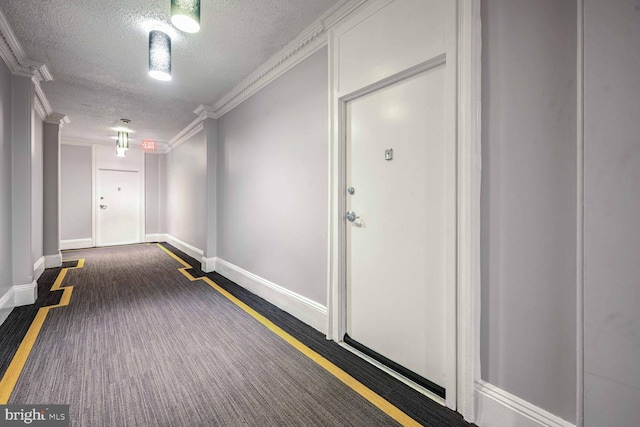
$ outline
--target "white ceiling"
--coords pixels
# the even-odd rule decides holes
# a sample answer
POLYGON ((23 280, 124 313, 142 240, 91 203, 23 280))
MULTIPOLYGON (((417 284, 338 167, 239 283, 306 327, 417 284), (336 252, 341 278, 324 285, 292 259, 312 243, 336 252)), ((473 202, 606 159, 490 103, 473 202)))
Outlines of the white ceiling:
POLYGON ((170 25, 170 0, 2 0, 0 7, 12 27, 28 58, 47 64, 55 81, 40 83, 54 111, 68 115, 72 122, 63 127, 63 140, 107 142, 116 133, 111 129, 119 118, 128 118, 135 133, 131 135, 133 141, 149 138, 165 143, 196 118, 192 111, 200 105, 213 105, 241 81, 333 6, 339 0, 201 0, 201 32, 194 34, 183 33, 170 25), (172 37, 172 82, 156 81, 148 76, 148 33, 151 28, 164 28, 172 37))

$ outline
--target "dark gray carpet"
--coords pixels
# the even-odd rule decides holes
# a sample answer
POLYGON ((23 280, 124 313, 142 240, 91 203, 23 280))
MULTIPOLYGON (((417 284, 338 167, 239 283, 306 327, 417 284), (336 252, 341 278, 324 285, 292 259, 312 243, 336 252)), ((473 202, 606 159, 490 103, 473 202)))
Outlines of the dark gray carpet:
MULTIPOLYGON (((37 313, 40 308, 58 304, 62 295, 63 290, 49 291, 62 268, 51 268, 45 270, 37 282, 38 286, 37 299, 34 304, 14 308, 7 319, 0 326, 0 379, 4 375, 12 359, 37 313)), ((72 267, 78 264, 76 261, 62 263, 64 267, 72 267)))
POLYGON ((79 426, 139 426, 293 425, 298 426, 397 425, 394 421, 363 398, 263 326, 202 281, 191 282, 177 271, 181 265, 155 245, 136 246, 80 251, 65 254, 65 258, 86 257, 85 268, 69 271, 63 286, 75 286, 69 306, 51 310, 11 397, 10 403, 70 404, 72 424, 79 426))
POLYGON ((278 326, 333 363, 348 373, 357 380, 391 403, 418 422, 427 427, 467 427, 476 425, 465 422, 460 414, 437 403, 345 349, 333 341, 328 341, 323 334, 289 314, 215 272, 206 274, 200 270, 200 262, 169 244, 161 243, 164 247, 170 250, 192 266, 191 274, 196 277, 205 275, 236 297, 273 322, 278 326))

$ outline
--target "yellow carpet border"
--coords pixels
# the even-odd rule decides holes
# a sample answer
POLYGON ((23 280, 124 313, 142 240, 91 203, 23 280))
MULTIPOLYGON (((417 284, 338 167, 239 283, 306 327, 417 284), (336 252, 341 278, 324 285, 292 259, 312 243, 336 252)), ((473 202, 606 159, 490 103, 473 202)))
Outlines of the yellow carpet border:
POLYGON ((292 336, 259 313, 221 287, 208 277, 194 277, 187 271, 193 267, 189 264, 160 244, 157 244, 160 248, 185 267, 177 269, 190 281, 195 281, 202 280, 237 306, 253 317, 270 330, 330 373, 403 426, 420 426, 420 424, 382 397, 358 381, 343 370, 292 336))
MULTIPOLYGON (((68 267, 62 268, 55 281, 50 291, 63 290, 63 294, 58 304, 39 308, 37 313, 19 347, 15 354, 0 383, 0 404, 6 405, 15 387, 46 318, 50 309, 67 306, 69 304, 73 290, 73 286, 63 288, 62 284, 69 270, 83 268, 85 259, 81 257, 75 267, 68 267)), ((75 260, 69 260, 63 262, 73 261, 75 260)))
MULTIPOLYGON (((420 426, 420 424, 382 397, 358 381, 346 372, 316 352, 311 349, 221 287, 208 277, 193 277, 187 270, 194 268, 178 256, 161 245, 156 245, 183 266, 179 271, 190 281, 203 281, 219 293, 306 356, 403 426, 420 426)), ((70 301, 73 290, 72 286, 62 288, 62 284, 69 270, 83 268, 85 259, 78 259, 78 266, 62 268, 50 291, 63 290, 63 294, 58 304, 40 308, 0 383, 0 404, 7 404, 38 336, 50 309, 67 306, 70 301)))

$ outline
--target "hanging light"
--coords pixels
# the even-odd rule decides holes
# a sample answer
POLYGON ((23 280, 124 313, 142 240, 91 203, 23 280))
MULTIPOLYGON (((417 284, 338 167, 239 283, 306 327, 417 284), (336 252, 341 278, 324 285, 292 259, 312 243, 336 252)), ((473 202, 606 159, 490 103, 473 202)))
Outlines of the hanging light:
POLYGON ((152 30, 149 34, 149 75, 153 78, 164 81, 168 81, 171 80, 171 38, 165 33, 158 30, 152 30))
POLYGON ((116 143, 118 148, 127 149, 129 149, 129 139, 128 132, 123 131, 119 131, 118 134, 117 143, 116 143))
POLYGON ((116 144, 116 155, 119 157, 126 157, 126 152, 129 148, 129 139, 128 132, 122 131, 118 131, 118 134, 116 144))
POLYGON ((200 0, 171 0, 171 21, 174 26, 183 31, 189 33, 197 33, 200 29, 200 0))
POLYGON ((116 156, 119 157, 126 157, 126 151, 128 151, 124 148, 118 147, 116 144, 116 156))

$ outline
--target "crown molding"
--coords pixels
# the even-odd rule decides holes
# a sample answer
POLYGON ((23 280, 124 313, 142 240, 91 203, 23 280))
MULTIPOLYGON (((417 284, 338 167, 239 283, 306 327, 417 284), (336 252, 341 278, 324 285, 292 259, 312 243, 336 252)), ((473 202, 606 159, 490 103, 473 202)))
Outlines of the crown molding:
POLYGON ((227 113, 267 85, 288 71, 302 61, 326 45, 328 38, 328 31, 347 16, 364 4, 368 0, 343 0, 329 10, 278 52, 237 85, 226 95, 214 105, 215 116, 220 117, 227 113))
POLYGON ((40 99, 37 95, 34 95, 34 107, 39 116, 42 121, 45 121, 48 115, 48 114, 45 108, 40 99))
POLYGON ((48 116, 52 113, 52 108, 39 82, 48 81, 52 81, 53 77, 46 65, 28 58, 15 34, 4 13, 0 9, 0 56, 8 67, 12 74, 21 76, 31 78, 34 83, 35 92, 34 101, 34 106, 39 115, 42 120, 46 120, 48 116))
POLYGON ((188 125, 184 128, 170 140, 164 152, 167 153, 171 151, 199 132, 204 129, 203 121, 208 118, 217 119, 218 117, 212 106, 204 105, 200 105, 193 111, 198 117, 195 119, 188 125))
POLYGON ((60 127, 64 126, 64 124, 66 124, 70 123, 70 119, 64 114, 53 112, 52 112, 48 114, 48 116, 43 121, 47 123, 60 125, 60 127))
POLYGON ((194 109, 194 114, 198 115, 200 119, 200 120, 204 120, 207 118, 211 118, 216 119, 219 117, 215 111, 213 106, 201 105, 195 110, 194 109))
POLYGON ((198 117, 178 133, 169 142, 166 152, 170 151, 200 131, 203 127, 198 125, 206 118, 218 119, 305 59, 326 45, 328 38, 328 31, 343 19, 369 0, 343 0, 330 9, 311 25, 304 30, 294 39, 237 85, 213 106, 200 105, 194 112, 198 117))
POLYGON ((198 117, 197 119, 193 121, 190 125, 185 128, 177 135, 172 139, 162 153, 168 153, 176 148, 198 133, 204 130, 204 123, 202 118, 198 117))
POLYGON ((219 117, 227 113, 267 85, 285 73, 306 58, 324 46, 327 42, 325 27, 322 21, 317 21, 305 30, 300 35, 241 82, 219 101, 214 106, 215 111, 219 117))
POLYGON ((42 108, 44 115, 43 120, 53 112, 52 108, 46 96, 43 91, 41 86, 39 82, 34 84, 35 92, 35 100, 36 106, 42 108))
POLYGON ((45 64, 29 59, 26 55, 12 28, 2 10, 0 10, 0 55, 13 74, 34 78, 34 82, 49 81, 53 80, 53 77, 45 64))

